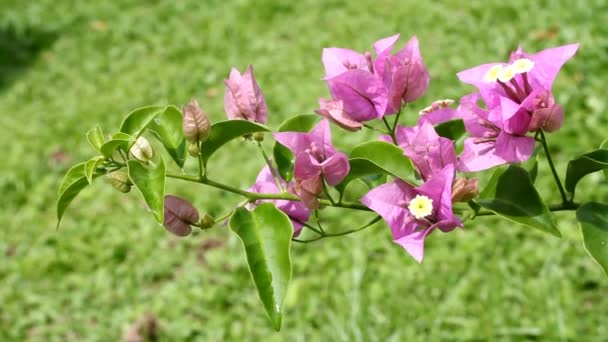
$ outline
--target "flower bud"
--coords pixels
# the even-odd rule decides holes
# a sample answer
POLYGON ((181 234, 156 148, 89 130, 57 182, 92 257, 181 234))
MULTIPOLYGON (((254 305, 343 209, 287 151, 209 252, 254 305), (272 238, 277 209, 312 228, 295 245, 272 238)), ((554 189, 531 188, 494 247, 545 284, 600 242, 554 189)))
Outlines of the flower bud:
POLYGON ((262 142, 264 139, 264 133, 262 132, 257 132, 253 134, 253 139, 259 142, 262 142))
POLYGON ((313 177, 308 179, 302 180, 296 180, 296 183, 292 190, 300 198, 307 208, 312 209, 318 209, 319 207, 318 197, 323 191, 323 181, 321 177, 313 177))
POLYGON ((107 174, 107 178, 109 179, 111 185, 116 189, 123 193, 127 193, 132 189, 132 184, 128 176, 127 172, 121 171, 118 171, 107 174))
POLYGON ((164 219, 163 224, 168 231, 176 235, 181 237, 189 235, 192 231, 191 225, 197 223, 199 219, 198 211, 187 201, 176 196, 170 195, 166 195, 164 199, 164 219))
POLYGON ((215 224, 215 219, 211 216, 207 214, 206 213, 200 221, 200 228, 203 229, 207 229, 212 228, 215 224))
POLYGON ((563 108, 557 104, 556 104, 553 96, 550 91, 545 90, 538 93, 538 95, 534 98, 532 108, 530 111, 533 113, 528 127, 528 131, 533 132, 542 129, 547 132, 553 132, 558 130, 562 125, 564 118, 563 108))
POLYGON ((558 104, 554 104, 547 108, 543 108, 537 109, 532 113, 532 117, 529 126, 529 131, 533 132, 542 129, 547 132, 553 132, 558 130, 562 125, 564 118, 564 113, 562 108, 558 104))
POLYGON ((460 177, 455 179, 452 188, 452 202, 467 202, 473 199, 479 194, 478 181, 476 178, 472 179, 460 178, 460 177))
POLYGON ((146 163, 152 159, 154 155, 154 152, 151 145, 148 140, 143 137, 138 137, 133 145, 130 150, 131 155, 136 159, 142 162, 146 163))
POLYGON ((200 152, 200 150, 197 144, 190 144, 188 148, 188 153, 193 157, 198 157, 200 152))
POLYGON ((229 79, 225 81, 224 107, 228 117, 231 120, 239 119, 257 122, 263 124, 267 122, 267 106, 261 90, 258 85, 253 73, 253 67, 250 65, 245 72, 241 75, 239 71, 233 68, 230 73, 229 79))
POLYGON ((183 117, 182 126, 185 137, 190 143, 195 143, 198 141, 205 142, 208 138, 210 133, 211 125, 207 115, 199 106, 196 100, 192 99, 188 105, 183 107, 183 117))

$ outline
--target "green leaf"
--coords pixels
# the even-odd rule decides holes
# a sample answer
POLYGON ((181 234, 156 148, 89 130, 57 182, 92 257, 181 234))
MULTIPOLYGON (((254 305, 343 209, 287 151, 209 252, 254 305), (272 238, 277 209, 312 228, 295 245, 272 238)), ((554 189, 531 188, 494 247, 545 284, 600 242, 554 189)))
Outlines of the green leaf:
POLYGON ((60 185, 58 193, 58 198, 56 206, 57 216, 57 228, 58 228, 64 213, 68 206, 79 193, 83 189, 89 184, 85 176, 85 163, 79 163, 72 167, 65 175, 60 185))
POLYGON ((105 143, 100 147, 100 152, 106 157, 111 157, 115 151, 120 148, 127 152, 129 145, 133 143, 136 140, 133 136, 120 132, 113 135, 111 139, 105 143))
POLYGON ((101 127, 99 125, 91 129, 86 133, 87 139, 90 145, 98 152, 100 152, 101 147, 105 142, 105 138, 102 131, 101 127))
POLYGON ((294 155, 287 147, 277 142, 274 144, 273 151, 274 161, 277 166, 278 171, 281 178, 288 182, 292 180, 293 176, 294 168, 294 155))
POLYGON ((584 203, 577 211, 576 216, 581 228, 584 246, 587 251, 592 257, 602 268, 608 275, 608 205, 595 202, 584 203))
POLYGON ((464 135, 466 131, 464 123, 462 119, 456 119, 454 120, 447 121, 439 124, 434 127, 437 134, 441 136, 455 141, 464 135))
POLYGON ((85 175, 85 177, 90 185, 91 182, 92 184, 93 178, 94 173, 95 175, 96 168, 102 164, 104 160, 104 157, 100 156, 98 156, 91 159, 85 163, 84 171, 85 175))
MULTIPOLYGON (((293 178, 294 157, 293 154, 288 148, 277 142, 273 146, 273 152, 274 160, 277 166, 280 175, 284 180, 289 181, 293 178)), ((321 118, 317 115, 298 115, 283 122, 278 129, 279 132, 309 132, 321 118)))
POLYGON ((288 216, 278 209, 271 203, 262 203, 252 213, 243 208, 237 208, 231 217, 229 223, 231 230, 237 234, 242 241, 246 254, 251 275, 267 314, 275 330, 279 331, 281 326, 283 303, 291 276, 290 244, 293 232, 293 228, 288 216))
POLYGON ((187 146, 182 127, 182 113, 176 106, 168 106, 161 114, 157 116, 148 124, 147 128, 163 145, 172 158, 180 168, 184 165, 186 158, 187 146))
POLYGON ((572 193, 573 198, 577 183, 586 175, 592 173, 602 170, 608 169, 608 149, 599 149, 579 156, 568 163, 565 182, 565 187, 568 192, 572 193))
POLYGON ((165 107, 155 106, 150 106, 148 107, 143 107, 135 110, 128 114, 123 121, 120 128, 120 132, 136 137, 138 137, 141 133, 152 120, 158 115, 163 112, 165 107))
POLYGON ((318 123, 321 118, 320 116, 312 114, 306 114, 302 115, 298 115, 290 118, 286 120, 279 126, 278 131, 281 132, 308 132, 318 123))
POLYGON ((243 135, 259 132, 266 132, 270 131, 266 126, 249 121, 243 120, 226 120, 228 121, 219 122, 211 126, 211 131, 208 140, 201 144, 201 151, 204 162, 207 162, 210 157, 221 147, 228 142, 243 135))
POLYGON ((486 187, 480 194, 477 204, 496 213, 499 216, 520 224, 539 229, 559 237, 561 236, 551 213, 532 184, 529 173, 524 169, 518 166, 511 165, 507 168, 499 168, 493 175, 486 187))
POLYGON ((517 164, 526 170, 527 170, 530 175, 531 180, 534 185, 536 178, 538 174, 538 168, 539 152, 541 149, 540 147, 536 147, 532 155, 528 160, 523 162, 519 164, 517 164))
POLYGON ((404 180, 412 184, 416 184, 414 170, 411 162, 407 157, 403 155, 403 150, 396 146, 383 141, 373 141, 358 145, 352 151, 350 155, 350 172, 340 184, 336 188, 342 193, 347 185, 354 179, 369 175, 382 174, 391 175, 404 180))
POLYGON ((164 162, 161 157, 157 166, 152 165, 146 166, 137 161, 133 160, 127 161, 128 173, 130 180, 138 189, 142 194, 146 203, 152 212, 153 215, 159 223, 163 223, 164 215, 164 204, 165 182, 166 170, 164 162))

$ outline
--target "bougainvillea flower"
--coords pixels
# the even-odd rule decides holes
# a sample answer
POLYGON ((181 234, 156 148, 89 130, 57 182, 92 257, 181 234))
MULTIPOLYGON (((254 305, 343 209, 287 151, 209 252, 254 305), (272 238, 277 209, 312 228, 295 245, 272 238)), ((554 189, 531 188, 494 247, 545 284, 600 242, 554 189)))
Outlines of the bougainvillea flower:
POLYGON ((336 151, 331 142, 331 133, 328 120, 322 119, 309 133, 289 132, 285 132, 275 133, 274 136, 277 141, 292 151, 295 156, 294 175, 297 180, 304 180, 316 177, 322 176, 329 185, 334 186, 341 182, 348 173, 350 168, 347 156, 343 153, 336 151))
POLYGON ((355 120, 361 122, 377 119, 383 116, 387 107, 388 95, 388 91, 381 80, 369 71, 357 69, 350 70, 327 80, 327 82, 332 98, 342 100, 344 110, 355 120))
POLYGON ((428 86, 429 76, 420 54, 418 41, 416 37, 411 38, 404 48, 391 55, 392 49, 399 38, 399 33, 392 36, 378 40, 373 45, 376 55, 375 61, 369 52, 362 54, 351 50, 339 48, 327 48, 323 50, 322 60, 325 68, 325 76, 332 98, 343 100, 343 108, 353 120, 360 122, 376 119, 399 111, 403 102, 411 102, 423 95, 428 86))
POLYGON ((362 123, 354 119, 344 110, 343 105, 343 101, 339 99, 333 100, 329 100, 321 98, 319 100, 319 104, 320 108, 314 112, 318 114, 323 116, 327 118, 341 127, 349 131, 356 131, 362 129, 362 123))
POLYGON ((232 120, 239 119, 258 122, 263 124, 267 122, 267 106, 262 92, 254 76, 253 68, 250 64, 246 71, 241 75, 239 71, 234 68, 231 69, 229 79, 225 81, 224 105, 228 118, 232 120))
POLYGON ((452 213, 452 183, 454 175, 453 165, 448 165, 421 186, 416 188, 405 182, 399 180, 376 187, 369 192, 361 199, 362 203, 377 213, 386 221, 390 228, 395 242, 400 245, 418 262, 422 262, 424 251, 424 240, 436 227, 447 233, 458 226, 462 226, 462 221, 452 213))
POLYGON ((528 112, 521 110, 521 106, 507 98, 501 97, 500 104, 489 111, 481 108, 476 104, 480 94, 472 94, 462 98, 460 108, 464 123, 470 137, 465 140, 463 153, 460 155, 458 169, 465 172, 481 171, 501 164, 522 162, 528 159, 533 153, 535 141, 533 137, 526 136, 530 119, 528 112))
MULTIPOLYGON (((278 200, 259 200, 254 203, 254 206, 264 202, 271 202, 275 204, 277 208, 287 214, 291 220, 294 228, 294 236, 298 236, 302 228, 302 224, 308 221, 310 215, 310 211, 304 203, 298 201, 278 200)), ((259 193, 270 193, 275 194, 281 192, 278 187, 269 167, 267 166, 261 170, 256 179, 255 184, 248 191, 259 193)), ((288 189, 293 185, 280 179, 283 188, 288 189)))
MULTIPOLYGON (((493 63, 485 64, 458 73, 459 79, 465 83, 476 86, 489 109, 500 106, 504 97, 521 106, 515 111, 526 110, 530 116, 536 109, 545 109, 538 115, 546 117, 548 113, 557 118, 547 122, 547 128, 555 130, 562 124, 558 118, 561 113, 561 107, 548 106, 548 98, 552 99, 551 90, 553 82, 563 64, 575 54, 578 48, 578 44, 572 44, 559 47, 547 49, 531 55, 526 53, 520 48, 512 53, 508 63, 493 63)), ((544 120, 536 120, 535 123, 544 122, 544 120)), ((543 125, 537 128, 545 128, 543 125)))
POLYGON ((385 114, 393 114, 400 110, 402 101, 409 103, 414 101, 424 95, 429 85, 430 77, 420 53, 418 40, 416 36, 412 37, 408 42, 405 47, 394 54, 394 56, 389 54, 400 35, 395 35, 376 42, 374 48, 378 57, 374 62, 374 66, 376 74, 383 79, 384 83, 388 90, 388 105, 385 114))
MULTIPOLYGON (((435 174, 449 165, 455 165, 457 161, 453 143, 450 139, 439 136, 436 132, 431 123, 425 121, 416 126, 398 126, 395 134, 398 144, 403 150, 405 155, 410 158, 418 170, 423 180, 428 180, 435 174)), ((388 136, 382 136, 381 139, 390 142, 391 138, 388 136)))

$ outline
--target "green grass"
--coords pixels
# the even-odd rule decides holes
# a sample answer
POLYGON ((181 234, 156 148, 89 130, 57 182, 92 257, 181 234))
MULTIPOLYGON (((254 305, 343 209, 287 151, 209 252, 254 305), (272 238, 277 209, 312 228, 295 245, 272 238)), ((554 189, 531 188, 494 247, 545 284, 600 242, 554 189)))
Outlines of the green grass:
MULTIPOLYGON (((33 1, 5 0, 0 3, 0 144, 2 152, 0 230, 0 341, 27 340, 118 341, 127 328, 148 311, 158 318, 160 340, 424 340, 603 340, 608 334, 606 322, 608 279, 584 251, 572 213, 558 213, 562 239, 491 218, 482 218, 450 234, 435 233, 428 239, 425 261, 420 265, 390 240, 389 231, 382 225, 356 235, 293 247, 294 277, 287 302, 282 332, 274 333, 266 319, 247 270, 242 248, 236 237, 221 227, 182 240, 169 236, 145 210, 138 193, 122 195, 100 180, 72 204, 59 231, 55 231, 55 197, 59 180, 70 165, 93 155, 83 133, 98 123, 108 132, 117 130, 122 117, 133 108, 154 104, 183 104, 195 96, 214 121, 223 120, 223 81, 232 65, 242 70, 251 62, 268 103, 271 127, 293 114, 311 113, 318 97, 327 96, 320 59, 322 47, 339 46, 368 50, 374 40, 400 31, 402 44, 415 33, 432 76, 431 89, 413 112, 438 98, 458 98, 472 89, 458 83, 454 73, 477 64, 502 59, 521 42, 529 52, 578 40, 582 49, 560 74, 555 86, 556 99, 566 108, 567 121, 562 131, 548 136, 561 174, 569 158, 598 146, 607 135, 605 83, 608 60, 608 5, 603 1, 446 1, 441 4, 422 1, 276 1, 148 1, 146 6, 127 0, 99 2, 45 0, 33 1)), ((234 143, 211 160, 214 174, 236 186, 249 187, 262 163, 253 145, 234 143)), ((198 208, 217 216, 238 199, 211 189, 171 182, 168 191, 190 198, 198 208)), ((577 194, 583 199, 607 200, 604 177, 585 178, 577 194)), ((340 211, 326 213, 335 229, 352 227, 363 216, 340 211)), ((344 151, 372 135, 364 133, 347 135, 334 129, 337 143, 344 151)), ((538 183, 545 199, 558 198, 545 163, 538 183)))

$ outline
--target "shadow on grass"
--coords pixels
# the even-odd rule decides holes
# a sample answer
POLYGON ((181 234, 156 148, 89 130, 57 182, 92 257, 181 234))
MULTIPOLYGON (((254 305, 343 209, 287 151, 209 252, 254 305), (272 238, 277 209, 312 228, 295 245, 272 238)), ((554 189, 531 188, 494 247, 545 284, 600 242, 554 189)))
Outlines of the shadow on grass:
POLYGON ((0 90, 2 90, 34 64, 39 54, 53 44, 58 37, 58 33, 33 27, 18 27, 10 24, 0 25, 0 90))

